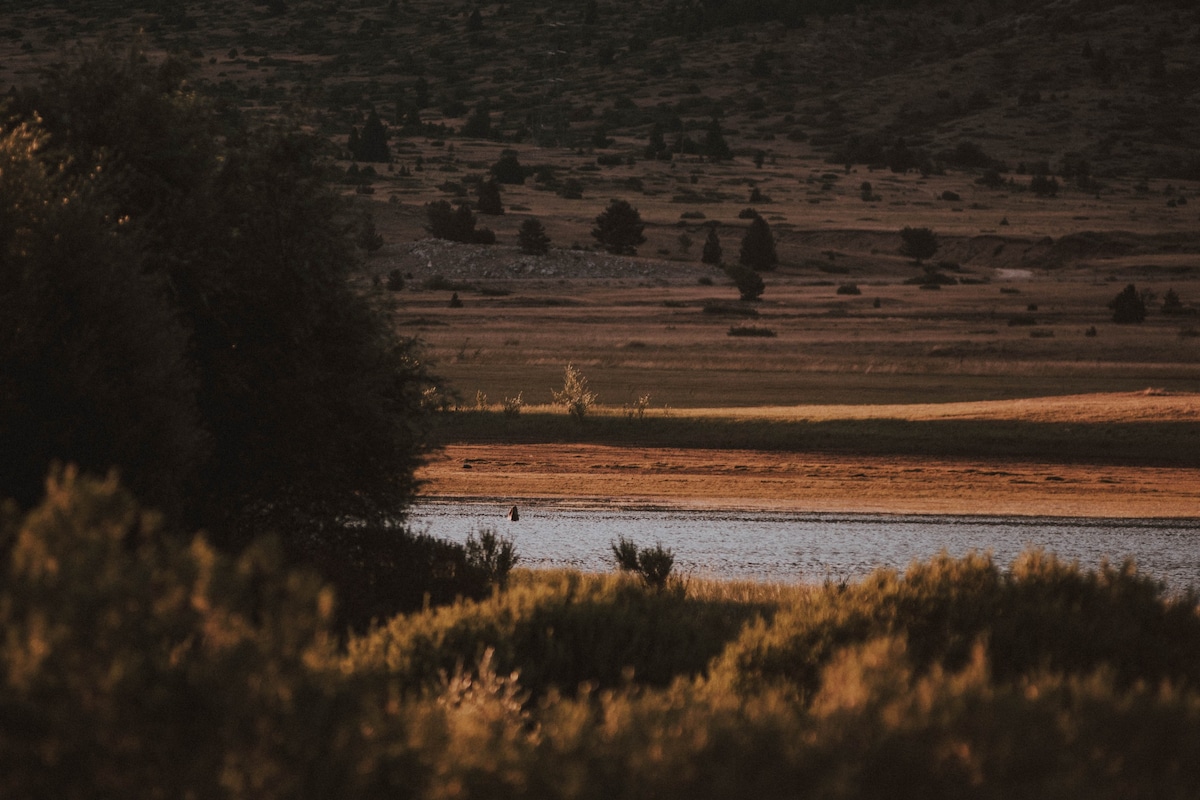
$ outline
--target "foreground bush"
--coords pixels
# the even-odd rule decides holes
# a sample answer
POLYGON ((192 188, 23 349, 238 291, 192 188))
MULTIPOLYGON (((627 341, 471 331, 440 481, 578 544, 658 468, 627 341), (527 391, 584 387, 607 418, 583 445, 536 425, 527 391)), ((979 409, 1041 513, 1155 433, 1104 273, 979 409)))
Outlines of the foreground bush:
POLYGON ((204 543, 167 538, 114 481, 83 480, 68 470, 51 477, 43 504, 24 515, 5 509, 0 529, 0 797, 387 798, 794 798, 1191 798, 1200 779, 1200 696, 1195 687, 1197 625, 1194 598, 1173 598, 1129 567, 1088 572, 1034 553, 1006 572, 985 558, 935 559, 899 575, 885 570, 853 586, 744 590, 694 582, 655 591, 623 576, 520 572, 490 598, 398 617, 338 649, 331 594, 312 574, 286 571, 271 544, 255 544, 233 559, 204 543))

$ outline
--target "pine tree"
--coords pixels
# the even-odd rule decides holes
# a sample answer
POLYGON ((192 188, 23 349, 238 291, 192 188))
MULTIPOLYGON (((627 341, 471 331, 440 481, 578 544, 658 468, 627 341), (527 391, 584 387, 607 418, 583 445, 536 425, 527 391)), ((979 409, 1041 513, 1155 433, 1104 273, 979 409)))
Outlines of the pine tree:
POLYGON ((357 160, 369 162, 390 162, 390 149, 387 143, 387 131, 381 119, 376 111, 372 110, 362 130, 359 140, 359 151, 357 160))
POLYGON ((644 157, 648 160, 652 160, 669 157, 669 152, 665 142, 663 130, 661 124, 656 122, 652 127, 649 136, 648 143, 644 151, 644 157))
POLYGON ((721 129, 719 120, 714 116, 707 128, 705 138, 701 148, 702 154, 713 160, 730 160, 733 156, 732 152, 724 138, 721 129))
POLYGON ((464 124, 461 132, 464 137, 487 139, 492 137, 494 133, 491 124, 489 107, 487 101, 481 101, 464 124))
POLYGON ((1146 315, 1146 309, 1144 300, 1137 290, 1134 284, 1130 284, 1107 305, 1113 312, 1113 321, 1120 324, 1137 323, 1144 322, 1146 315))
POLYGON ((709 228, 703 248, 702 255, 702 263, 714 265, 719 265, 722 260, 722 250, 717 232, 716 226, 712 224, 709 228))
POLYGON ((596 226, 591 233, 609 253, 621 255, 636 255, 637 246, 645 242, 643 234, 644 226, 638 211, 626 201, 614 199, 605 210, 596 219, 596 226))
POLYGON ((529 255, 543 255, 548 252, 550 240, 541 222, 535 218, 531 218, 524 221, 519 229, 518 240, 522 253, 529 255))
POLYGON ((932 257, 940 247, 936 234, 929 228, 921 228, 906 227, 899 232, 903 243, 900 250, 901 255, 912 258, 919 266, 924 259, 932 257))
POLYGON ((480 183, 477 188, 477 209, 480 214, 489 215, 503 215, 504 213, 499 185, 494 179, 489 179, 480 183))
POLYGON ((739 263, 757 271, 766 271, 773 270, 778 263, 774 240, 768 224, 761 216, 755 214, 742 241, 739 256, 739 263))

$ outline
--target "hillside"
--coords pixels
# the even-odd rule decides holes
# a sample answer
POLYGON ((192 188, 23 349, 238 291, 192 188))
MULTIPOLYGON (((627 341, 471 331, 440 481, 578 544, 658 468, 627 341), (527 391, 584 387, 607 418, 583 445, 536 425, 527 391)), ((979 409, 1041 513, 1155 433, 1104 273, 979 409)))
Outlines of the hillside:
MULTIPOLYGON (((0 18, 0 85, 26 83, 43 63, 79 42, 138 40, 148 49, 182 54, 197 70, 194 80, 246 112, 297 114, 338 140, 373 107, 399 136, 392 140, 400 162, 414 158, 426 135, 455 137, 482 102, 492 117, 483 139, 589 149, 613 139, 601 152, 641 158, 653 124, 662 126, 667 147, 700 145, 715 115, 734 154, 822 158, 903 165, 907 148, 913 166, 983 166, 978 150, 954 150, 966 141, 1012 170, 1042 164, 1061 176, 1199 179, 1200 13, 1191 4, 1094 2, 938 4, 893 9, 890 3, 860 3, 855 13, 810 14, 796 20, 734 23, 717 3, 636 2, 448 4, 427 0, 338 2, 291 0, 256 5, 228 0, 181 2, 159 12, 153 3, 112 0, 93 3, 34 3, 0 18)), ((745 4, 743 15, 770 18, 774 13, 745 4)))

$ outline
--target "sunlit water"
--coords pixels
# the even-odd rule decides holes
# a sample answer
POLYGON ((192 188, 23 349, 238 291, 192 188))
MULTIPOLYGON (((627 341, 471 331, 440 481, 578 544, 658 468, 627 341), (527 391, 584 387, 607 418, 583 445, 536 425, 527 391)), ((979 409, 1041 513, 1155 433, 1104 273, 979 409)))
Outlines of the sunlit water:
POLYGON ((641 545, 660 543, 674 552, 677 570, 696 576, 794 583, 860 577, 879 567, 904 568, 915 560, 924 560, 944 551, 953 556, 989 551, 999 565, 1007 568, 1022 551, 1036 547, 1086 567, 1133 558, 1140 570, 1166 582, 1174 590, 1200 587, 1200 519, 1095 519, 1087 518, 821 514, 670 509, 634 510, 523 505, 517 523, 505 519, 506 506, 490 504, 423 502, 414 507, 410 520, 412 527, 452 541, 465 541, 469 534, 489 527, 514 540, 523 566, 576 568, 587 571, 612 570, 610 543, 622 535, 641 545))

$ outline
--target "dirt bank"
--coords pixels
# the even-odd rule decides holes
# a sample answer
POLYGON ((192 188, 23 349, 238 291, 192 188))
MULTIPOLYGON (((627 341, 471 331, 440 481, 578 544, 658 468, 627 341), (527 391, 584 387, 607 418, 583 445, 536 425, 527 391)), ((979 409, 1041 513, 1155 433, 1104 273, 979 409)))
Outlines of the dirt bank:
POLYGON ((860 458, 737 450, 666 449, 569 444, 491 445, 450 445, 420 471, 426 497, 492 497, 515 502, 532 500, 841 512, 1138 517, 1200 517, 1200 480, 1193 470, 1177 469, 889 458, 860 458))

